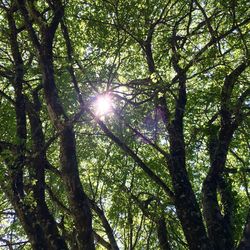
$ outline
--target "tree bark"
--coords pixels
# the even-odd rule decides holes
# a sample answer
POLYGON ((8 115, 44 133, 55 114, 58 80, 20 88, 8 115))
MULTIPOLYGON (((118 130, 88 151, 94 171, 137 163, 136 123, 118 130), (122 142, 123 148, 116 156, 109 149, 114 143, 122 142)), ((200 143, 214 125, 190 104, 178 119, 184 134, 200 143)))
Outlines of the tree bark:
POLYGON ((160 247, 161 250, 171 250, 171 248, 168 241, 166 226, 165 218, 163 217, 159 219, 157 225, 156 224, 157 228, 157 233, 159 241, 160 247))
MULTIPOLYGON (((95 248, 94 245, 92 227, 92 217, 89 203, 86 195, 83 190, 79 176, 78 166, 76 153, 75 134, 72 126, 66 124, 68 119, 58 96, 54 78, 52 51, 48 50, 51 48, 51 44, 44 43, 40 52, 40 63, 43 74, 43 82, 45 97, 49 114, 52 122, 58 131, 62 131, 60 137, 60 159, 62 171, 62 177, 65 184, 69 201, 72 211, 72 215, 73 215, 77 233, 77 240, 78 248, 84 250, 90 250, 95 248)), ((50 36, 48 30, 43 36, 50 36)), ((49 41, 47 40, 45 37, 45 41, 49 41)))
POLYGON ((247 217, 247 221, 244 228, 242 240, 240 242, 238 248, 237 246, 237 250, 246 250, 250 249, 250 209, 249 209, 247 217))
POLYGON ((230 73, 226 76, 222 87, 220 108, 221 124, 215 131, 213 128, 213 124, 210 125, 210 139, 209 144, 210 164, 210 168, 206 177, 203 183, 203 187, 202 191, 203 197, 203 212, 208 230, 208 234, 215 250, 228 250, 233 249, 233 227, 231 217, 232 208, 229 209, 228 205, 230 205, 230 197, 227 197, 231 191, 229 186, 221 185, 224 177, 222 176, 225 168, 228 151, 235 131, 241 123, 242 119, 241 110, 240 111, 241 105, 237 106, 237 113, 233 113, 233 107, 234 105, 231 100, 234 86, 236 83, 237 79, 246 68, 247 68, 248 64, 243 62, 230 73), (217 195, 220 190, 225 212, 223 215, 217 199, 217 195), (234 114, 235 118, 232 118, 234 114))
POLYGON ((113 231, 105 215, 103 210, 97 206, 97 205, 94 201, 90 200, 90 203, 92 208, 96 213, 100 219, 107 235, 109 240, 110 245, 110 249, 115 250, 119 250, 117 243, 115 239, 113 231))
MULTIPOLYGON (((66 243, 61 239, 54 220, 49 211, 45 202, 44 189, 44 154, 38 154, 38 156, 33 159, 31 165, 34 172, 30 175, 36 182, 36 184, 30 188, 33 192, 36 205, 32 204, 26 204, 24 191, 23 176, 23 167, 31 167, 26 163, 25 165, 25 146, 27 130, 26 129, 26 116, 27 106, 25 102, 25 98, 23 93, 23 83, 24 67, 22 58, 17 41, 18 32, 16 26, 13 16, 14 13, 12 9, 7 10, 7 18, 10 30, 10 44, 14 62, 15 77, 13 83, 15 91, 15 105, 17 129, 17 138, 18 148, 16 157, 16 161, 11 169, 12 187, 12 192, 8 190, 8 196, 16 210, 20 220, 30 240, 32 246, 37 249, 45 249, 49 247, 51 249, 67 249, 66 243)), ((33 146, 33 149, 36 153, 39 152, 44 144, 44 139, 41 126, 41 123, 38 116, 35 112, 28 112, 30 120, 33 146)))
POLYGON ((58 95, 54 77, 53 56, 52 45, 57 27, 63 16, 63 7, 60 0, 51 1, 52 10, 54 15, 50 24, 40 22, 39 16, 36 16, 37 10, 31 8, 35 6, 30 6, 31 10, 27 10, 25 5, 26 1, 18 0, 18 6, 21 12, 31 39, 38 52, 39 61, 42 74, 42 78, 46 104, 50 118, 54 126, 60 133, 60 160, 62 172, 62 178, 65 185, 70 206, 77 234, 76 238, 78 249, 85 250, 95 249, 92 228, 92 217, 89 203, 86 195, 83 190, 79 175, 76 152, 75 137, 73 127, 67 123, 69 120, 65 112, 58 95), (32 10, 32 15, 37 23, 41 34, 41 43, 39 40, 30 20, 31 13, 28 12, 32 10))
POLYGON ((183 131, 184 123, 184 116, 187 99, 186 94, 186 72, 179 65, 179 56, 177 50, 176 40, 173 34, 172 41, 172 49, 173 53, 172 60, 173 67, 178 76, 178 95, 176 99, 174 115, 172 122, 167 112, 165 116, 169 118, 166 124, 166 128, 169 134, 170 150, 170 154, 169 169, 174 190, 176 211, 181 223, 189 248, 193 250, 197 249, 212 249, 208 239, 198 203, 191 185, 186 168, 186 157, 184 135, 183 131))
MULTIPOLYGON (((65 241, 59 233, 56 223, 54 219, 47 206, 45 199, 45 167, 47 162, 46 155, 44 151, 45 146, 45 142, 44 135, 42 129, 42 125, 41 121, 39 117, 39 103, 34 103, 33 106, 31 102, 27 102, 27 108, 31 130, 31 134, 34 158, 32 160, 30 173, 31 171, 31 178, 35 180, 35 184, 32 187, 33 192, 36 203, 35 214, 36 212, 37 222, 41 227, 44 232, 46 244, 47 244, 49 249, 68 249, 65 241)), ((35 98, 34 102, 39 102, 38 97, 34 91, 35 98)))

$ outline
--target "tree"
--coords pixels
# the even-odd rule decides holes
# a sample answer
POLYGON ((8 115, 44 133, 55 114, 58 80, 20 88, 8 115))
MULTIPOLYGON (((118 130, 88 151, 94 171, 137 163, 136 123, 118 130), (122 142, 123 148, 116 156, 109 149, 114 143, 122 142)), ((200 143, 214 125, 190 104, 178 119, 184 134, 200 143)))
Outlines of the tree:
POLYGON ((249 130, 249 33, 250 17, 248 1, 175 1, 128 1, 124 0, 72 1, 50 0, 46 1, 14 0, 1 2, 1 48, 0 83, 2 133, 0 137, 2 216, 4 225, 0 241, 11 250, 23 245, 27 249, 193 249, 246 249, 250 248, 249 215, 249 159, 247 155, 249 148, 248 134, 249 130))

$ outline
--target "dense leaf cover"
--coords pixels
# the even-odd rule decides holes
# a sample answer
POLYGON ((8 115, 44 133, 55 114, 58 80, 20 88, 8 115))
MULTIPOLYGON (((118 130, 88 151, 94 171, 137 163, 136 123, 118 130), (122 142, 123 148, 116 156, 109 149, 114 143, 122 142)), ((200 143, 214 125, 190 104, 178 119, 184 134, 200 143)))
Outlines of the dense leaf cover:
POLYGON ((7 249, 110 249, 114 250, 121 249, 206 249, 211 250, 250 249, 249 139, 250 77, 250 2, 246 0, 187 0, 152 1, 148 0, 5 0, 0 2, 0 196, 0 248, 7 249), (111 103, 100 103, 100 96, 111 103))

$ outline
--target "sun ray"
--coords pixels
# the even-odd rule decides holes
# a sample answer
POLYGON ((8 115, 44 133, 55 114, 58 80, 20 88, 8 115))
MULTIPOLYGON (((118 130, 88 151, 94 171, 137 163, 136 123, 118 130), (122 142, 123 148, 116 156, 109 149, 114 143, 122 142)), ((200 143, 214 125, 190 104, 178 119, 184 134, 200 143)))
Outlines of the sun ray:
POLYGON ((97 96, 95 101, 94 104, 95 114, 100 117, 105 116, 111 113, 112 113, 113 107, 113 102, 111 96, 108 94, 102 94, 98 96, 97 96))

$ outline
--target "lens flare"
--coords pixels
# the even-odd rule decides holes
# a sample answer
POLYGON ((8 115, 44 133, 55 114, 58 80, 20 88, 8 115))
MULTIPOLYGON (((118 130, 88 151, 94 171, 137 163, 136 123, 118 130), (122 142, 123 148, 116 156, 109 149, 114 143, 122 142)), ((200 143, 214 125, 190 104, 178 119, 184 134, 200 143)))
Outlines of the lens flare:
POLYGON ((95 112, 96 115, 100 117, 107 115, 111 113, 113 108, 113 104, 111 96, 108 94, 104 94, 96 97, 96 100, 94 104, 95 112))

